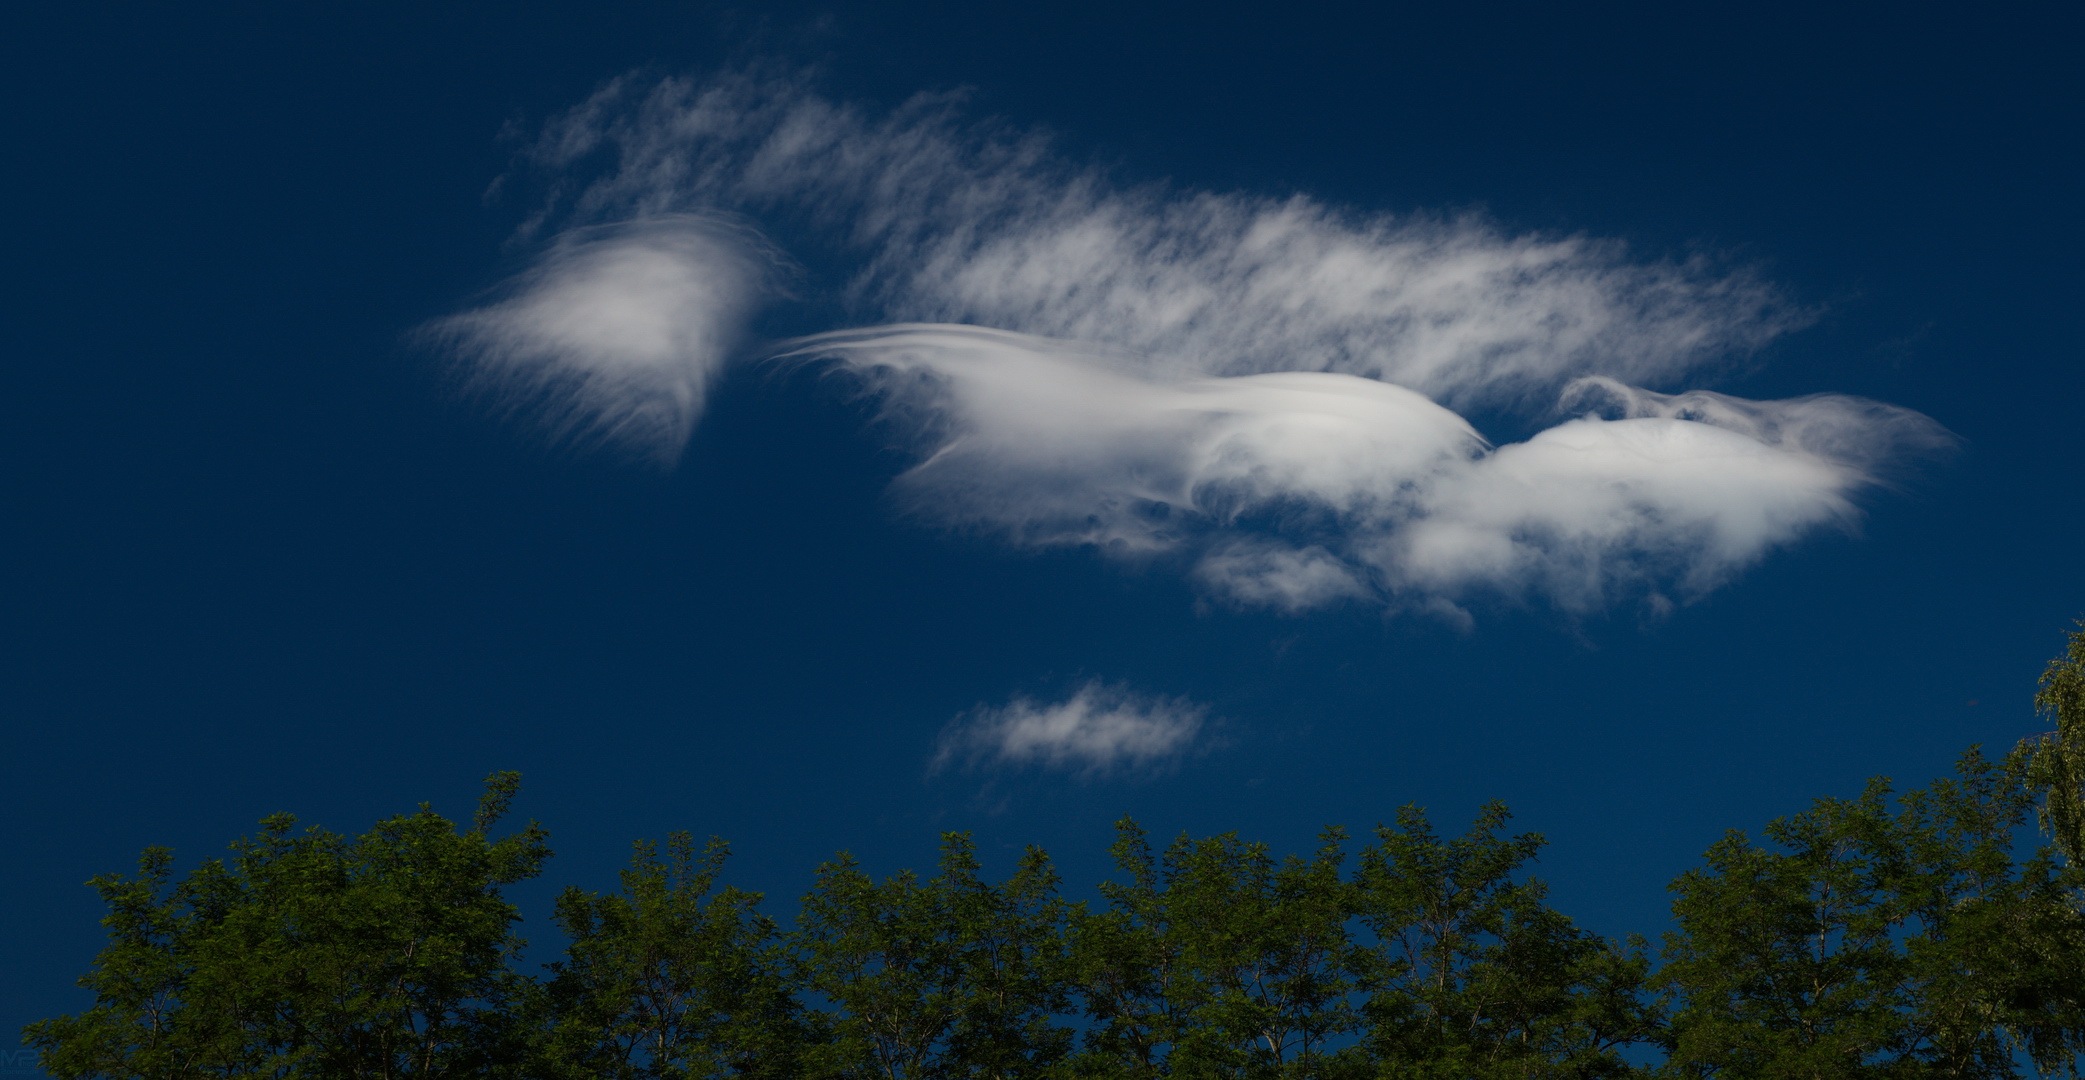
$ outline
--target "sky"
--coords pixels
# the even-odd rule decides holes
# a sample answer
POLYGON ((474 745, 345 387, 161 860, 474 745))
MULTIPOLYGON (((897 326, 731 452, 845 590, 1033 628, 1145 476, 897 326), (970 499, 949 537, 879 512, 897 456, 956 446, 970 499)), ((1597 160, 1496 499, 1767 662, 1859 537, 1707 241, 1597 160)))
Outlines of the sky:
POLYGON ((1326 824, 1364 831, 1414 802, 1452 831, 1494 798, 1551 841, 1538 866, 1558 906, 1600 933, 1661 932, 1667 884, 1715 840, 1884 775, 1922 784, 1973 743, 2001 749, 2038 730, 2032 685, 2085 605, 2085 464, 2079 452, 2078 10, 2051 4, 1934 16, 1857 6, 1242 5, 779 4, 18 6, 1 17, 10 144, 0 577, 0 1028, 83 1007, 100 912, 85 879, 127 869, 149 843, 205 858, 278 810, 345 831, 423 803, 463 816, 487 772, 515 768, 559 855, 519 897, 549 960, 545 899, 563 884, 608 887, 632 840, 682 829, 732 841, 730 877, 786 915, 821 860, 848 849, 876 873, 929 863, 942 830, 969 830, 999 870, 1031 843, 1051 850, 1075 896, 1103 878, 1111 822, 1131 814, 1158 834, 1235 832, 1298 851, 1326 824))

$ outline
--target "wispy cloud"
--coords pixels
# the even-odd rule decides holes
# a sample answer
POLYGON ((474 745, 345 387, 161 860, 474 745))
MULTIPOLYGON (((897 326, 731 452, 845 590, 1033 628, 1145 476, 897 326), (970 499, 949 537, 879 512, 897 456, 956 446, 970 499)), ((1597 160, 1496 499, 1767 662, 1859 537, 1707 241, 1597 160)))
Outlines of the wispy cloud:
POLYGON ((1207 722, 1207 709, 1185 700, 1142 695, 1123 687, 1091 680, 1062 702, 1046 703, 1023 697, 997 708, 982 708, 956 720, 944 733, 932 765, 937 769, 958 763, 979 766, 1039 767, 1097 773, 1159 765, 1188 753, 1207 722))
POLYGON ((927 97, 883 114, 823 99, 795 77, 743 72, 711 81, 619 81, 549 126, 530 156, 560 179, 535 229, 569 225, 509 299, 442 323, 442 330, 501 383, 553 403, 552 422, 676 455, 702 406, 702 393, 770 279, 761 241, 718 215, 784 230, 851 262, 845 298, 866 325, 800 340, 783 355, 832 362, 862 379, 917 442, 922 461, 898 486, 920 517, 1034 546, 1090 545, 1119 557, 1172 560, 1219 600, 1291 612, 1351 601, 1449 611, 1475 596, 1541 597, 1583 611, 1635 593, 1658 604, 1703 594, 1781 545, 1859 519, 1854 498, 1905 455, 1949 442, 1940 426, 1911 411, 1837 394, 1752 402, 1702 391, 1652 392, 1741 359, 1809 318, 1757 277, 1699 261, 1634 260, 1621 244, 1574 236, 1510 235, 1477 218, 1373 214, 1310 201, 1114 183, 1105 171, 1066 162, 1040 137, 964 121, 954 100, 927 97), (1522 441, 1493 446, 1454 410, 1479 406, 1560 421, 1522 441))
POLYGON ((975 324, 1108 346, 1159 372, 1217 374, 1325 369, 1389 380, 1453 404, 1514 399, 1586 373, 1650 382, 1748 352, 1809 318, 1752 275, 1693 262, 1632 261, 1621 244, 1576 236, 1508 236, 1477 217, 1394 216, 1335 208, 1301 196, 1276 198, 1113 183, 1106 173, 1062 160, 1042 137, 965 123, 955 101, 926 95, 887 115, 827 101, 790 76, 740 74, 709 81, 616 82, 551 125, 534 152, 540 164, 563 171, 591 158, 612 157, 613 167, 568 200, 578 220, 610 220, 723 206, 819 228, 862 257, 850 294, 871 319, 975 324))
POLYGON ((772 290, 780 260, 754 231, 713 215, 660 214, 566 232, 525 273, 504 285, 502 296, 482 306, 434 323, 425 332, 471 364, 474 386, 507 409, 532 413, 560 440, 615 446, 672 462, 701 415, 709 385, 737 345, 749 314, 772 290))

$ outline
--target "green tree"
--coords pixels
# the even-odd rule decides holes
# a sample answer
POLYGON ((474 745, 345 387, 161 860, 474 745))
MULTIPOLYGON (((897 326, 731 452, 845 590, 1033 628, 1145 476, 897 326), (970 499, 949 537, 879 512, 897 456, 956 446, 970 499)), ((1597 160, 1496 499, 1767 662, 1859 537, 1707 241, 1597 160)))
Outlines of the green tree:
POLYGON ((1527 872, 1544 839, 1504 833, 1510 814, 1492 803, 1461 837, 1438 837, 1422 810, 1406 806, 1345 869, 1345 833, 1328 828, 1314 852, 1282 858, 1232 833, 1155 848, 1134 820, 1119 821, 1102 905, 1067 904, 1047 855, 1029 848, 1005 882, 986 882, 969 836, 945 833, 936 875, 872 879, 848 856, 822 866, 789 934, 759 912, 760 895, 717 885, 728 849, 674 833, 663 846, 641 842, 615 893, 566 889, 553 913, 569 944, 540 980, 513 970, 522 942, 503 888, 538 875, 550 851, 538 825, 493 837, 519 788, 516 774, 494 773, 467 831, 425 807, 349 838, 279 816, 183 877, 167 849, 147 848, 136 875, 96 877, 109 939, 81 984, 96 995, 88 1011, 28 1025, 24 1037, 58 1078, 387 1078, 950 1080, 1087 1077, 1204 1080, 1484 1080, 1660 1075, 1768 1080, 2073 1075, 2085 1059, 2085 622, 2043 674, 2034 703, 2056 726, 1993 764, 1972 748, 1951 777, 1899 794, 1885 780, 1766 825, 1759 840, 1732 831, 1672 885, 1674 922, 1655 978, 1641 938, 1618 943, 1576 928, 1527 872), (1659 1068, 1631 1063, 1631 1046, 1665 1048, 1659 1068), (2036 818, 2052 842, 2029 847, 2036 818))
POLYGON ((821 867, 813 889, 804 901, 794 939, 803 986, 833 1006, 825 1015, 834 1037, 822 1064, 833 1076, 892 1079, 1029 1077, 1041 1074, 1063 1059, 1071 1047, 1072 1031, 1054 1019, 1070 1007, 1064 977, 1063 928, 1068 909, 1058 894, 1058 879, 1045 853, 1031 847, 1005 883, 995 886, 982 879, 974 845, 967 834, 944 834, 938 876, 924 882, 909 870, 877 883, 847 855, 821 867))
POLYGON ((1123 820, 1109 852, 1128 880, 1100 886, 1108 908, 1074 918, 1074 975, 1090 1023, 1077 1071, 1090 1076, 1327 1076, 1341 1061, 1341 1039, 1353 1029, 1347 889, 1341 877, 1341 831, 1326 830, 1316 856, 1275 860, 1265 844, 1248 844, 1232 833, 1196 841, 1183 835, 1158 854, 1135 821, 1123 820))
POLYGON ((1669 935, 1661 981, 1675 998, 1669 1070, 1677 1075, 1758 1078, 2011 1077, 2023 1052, 2043 1071, 2074 1068, 2079 1039, 2077 986, 2085 961, 2077 946, 2077 875, 2045 849, 2020 862, 2014 855, 2033 801, 2013 773, 1970 751, 1955 775, 1895 798, 1887 781, 1874 780, 1858 799, 1819 799, 1808 811, 1768 824, 1763 846, 1734 831, 1708 850, 1705 867, 1685 873, 1672 887, 1677 931, 1669 935))
POLYGON ((619 893, 597 894, 571 887, 558 897, 554 919, 570 940, 563 960, 551 966, 546 998, 551 1017, 543 1064, 546 1074, 619 1080, 690 1080, 713 1077, 798 1077, 811 1036, 772 921, 756 911, 761 895, 728 887, 711 894, 729 848, 717 839, 698 852, 689 833, 670 835, 663 860, 655 843, 639 842, 619 893))
POLYGON ((2065 654, 2051 660, 2040 679, 2034 706, 2055 725, 2054 730, 2020 743, 2012 761, 2030 787, 2042 796, 2038 812, 2041 824, 2071 863, 2085 865, 2085 620, 2080 620, 2079 628, 2070 633, 2065 654))
POLYGON ((1128 880, 1101 886, 1108 908, 1076 918, 1072 951, 1078 984, 1091 1025, 1076 1064, 1081 1073, 1100 1076, 1305 1077, 1328 1076, 1345 1061, 1338 1049, 1356 1022, 1350 1000, 1352 949, 1344 927, 1350 916, 1349 891, 1340 876, 1342 832, 1328 829, 1314 857, 1275 860, 1265 845, 1241 842, 1234 833, 1202 840, 1180 838, 1158 855, 1137 823, 1124 819, 1111 853, 1128 880))
POLYGON ((1546 885, 1519 875, 1545 843, 1539 834, 1499 835, 1510 815, 1502 804, 1487 804, 1464 837, 1443 840, 1416 806, 1401 809, 1395 826, 1378 827, 1376 844, 1360 853, 1356 875, 1356 913, 1376 939, 1362 969, 1365 1027, 1362 1046, 1375 1076, 1436 1080, 1485 1080, 1508 1077, 1602 1077, 1633 1073, 1622 1049, 1658 1037, 1658 1012, 1644 1000, 1648 960, 1639 941, 1622 946, 1580 929, 1546 904, 1546 885))
POLYGON ((2039 1063, 2085 1052, 2085 619, 2068 636, 2066 651, 2049 662, 2040 679, 2034 703, 2039 713, 2054 724, 2054 729, 2019 743, 2006 764, 2035 797, 2038 822, 2063 856, 2071 887, 2065 903, 2045 902, 2020 916, 2034 927, 2017 941, 2023 974, 2012 995, 2016 1027, 2039 1063))
POLYGON ((311 1077, 342 1078, 471 1077, 515 1073, 525 1061, 528 1040, 523 1021, 530 984, 510 969, 522 942, 513 931, 518 915, 501 888, 536 875, 549 854, 545 832, 535 825, 496 840, 489 833, 518 791, 518 775, 498 772, 489 779, 471 830, 463 831, 428 808, 381 822, 366 835, 350 839, 315 827, 298 833, 289 814, 264 819, 260 833, 234 844, 230 858, 206 861, 186 877, 176 877, 171 852, 148 848, 136 877, 102 876, 91 883, 108 905, 109 943, 80 983, 97 997, 88 1011, 32 1024, 24 1032, 50 1074, 63 1078, 311 1077))

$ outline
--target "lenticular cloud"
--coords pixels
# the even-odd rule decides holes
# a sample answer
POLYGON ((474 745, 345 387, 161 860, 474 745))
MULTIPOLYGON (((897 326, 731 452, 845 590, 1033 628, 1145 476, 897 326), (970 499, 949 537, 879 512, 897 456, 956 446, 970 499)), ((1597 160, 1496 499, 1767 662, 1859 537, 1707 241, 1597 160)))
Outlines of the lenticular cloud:
POLYGON ((742 74, 713 81, 618 82, 550 125, 530 156, 560 180, 537 223, 568 223, 506 299, 438 325, 487 378, 549 403, 552 422, 674 457, 700 413, 708 380, 731 358, 757 305, 776 296, 773 255, 751 222, 804 237, 852 265, 841 296, 864 324, 799 340, 754 358, 829 363, 872 389, 921 453, 897 491, 916 515, 1025 546, 1087 545, 1118 557, 1174 561, 1215 598, 1289 613, 1349 601, 1450 610, 1474 595, 1543 596, 1569 610, 1590 610, 1622 594, 1696 596, 1803 534, 1856 521, 1855 496, 1905 453, 1946 443, 1947 433, 1917 413, 1842 395, 1753 402, 1699 390, 1669 395, 1640 388, 1694 376, 1800 326, 1808 318, 1758 279, 1695 262, 1633 262, 1619 245, 1577 237, 1510 236, 1477 219, 1369 215, 1313 201, 1117 185, 1104 172, 1063 162, 1041 138, 966 126, 950 101, 925 98, 885 115, 827 101, 795 79, 742 74), (1476 407, 1569 418, 1520 442, 1494 446, 1455 410, 1476 407))
POLYGON ((1569 386, 1570 398, 1606 397, 1612 417, 1589 412, 1518 443, 1493 448, 1460 416, 1416 391, 1338 372, 1304 371, 1157 380, 1124 371, 1121 361, 1052 339, 944 325, 910 325, 831 334, 800 343, 804 354, 830 356, 877 385, 898 415, 932 417, 933 451, 899 481, 902 493, 921 513, 1029 545, 1093 545, 1122 555, 1190 552, 1194 578, 1223 598, 1292 612, 1352 598, 1428 604, 1488 591, 1537 591, 1572 609, 1591 608, 1619 589, 1672 587, 1690 596, 1708 590, 1775 546, 1819 525, 1851 523, 1857 513, 1848 496, 1871 480, 1868 459, 1933 436, 1930 421, 1906 411, 1839 396, 1755 403, 1704 393, 1667 397, 1601 381, 1569 386))

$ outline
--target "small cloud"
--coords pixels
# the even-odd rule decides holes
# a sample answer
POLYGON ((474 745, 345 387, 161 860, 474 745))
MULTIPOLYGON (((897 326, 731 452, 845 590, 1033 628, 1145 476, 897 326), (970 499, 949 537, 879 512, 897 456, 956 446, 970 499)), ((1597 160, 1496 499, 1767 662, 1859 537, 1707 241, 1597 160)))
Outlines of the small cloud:
POLYGON ((511 411, 535 413, 554 439, 619 447, 672 464, 702 412, 707 389, 730 357, 751 313, 771 290, 778 259, 755 233, 719 218, 680 214, 629 221, 615 226, 574 230, 558 237, 527 271, 505 285, 503 298, 424 327, 424 338, 467 362, 474 387, 511 411))
POLYGON ((973 766, 1034 766, 1094 773, 1159 765, 1185 754, 1208 723, 1207 708, 1184 699, 1146 696, 1120 686, 1090 680, 1064 701, 1051 704, 1020 696, 1000 708, 981 708, 959 718, 944 733, 932 765, 936 771, 958 761, 973 766))

